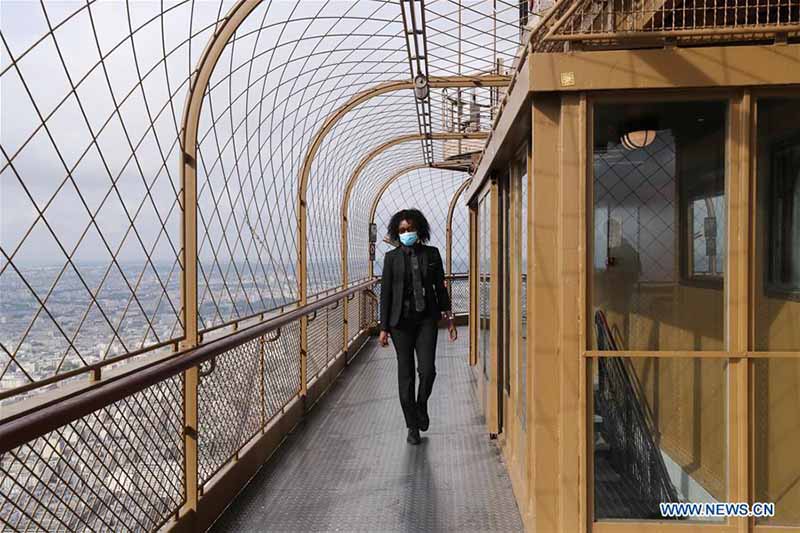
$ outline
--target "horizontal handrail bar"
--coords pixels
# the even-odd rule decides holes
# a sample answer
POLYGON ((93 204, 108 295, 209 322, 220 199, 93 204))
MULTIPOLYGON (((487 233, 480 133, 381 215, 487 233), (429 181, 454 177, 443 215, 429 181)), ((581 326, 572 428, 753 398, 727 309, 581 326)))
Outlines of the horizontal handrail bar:
POLYGON ((238 346, 261 336, 350 295, 371 288, 378 280, 371 279, 329 296, 317 300, 305 306, 293 309, 281 315, 174 356, 144 369, 113 379, 68 398, 21 414, 16 418, 11 418, 0 425, 0 454, 5 453, 19 446, 115 402, 121 400, 211 359, 238 346))
POLYGON ((40 380, 28 383, 19 387, 0 392, 0 400, 2 400, 38 389, 74 377, 94 371, 101 371, 107 366, 129 360, 135 359, 154 351, 170 346, 176 354, 179 352, 178 347, 179 343, 183 340, 183 336, 171 339, 133 351, 110 357, 94 363, 90 363, 75 369, 65 372, 40 380))

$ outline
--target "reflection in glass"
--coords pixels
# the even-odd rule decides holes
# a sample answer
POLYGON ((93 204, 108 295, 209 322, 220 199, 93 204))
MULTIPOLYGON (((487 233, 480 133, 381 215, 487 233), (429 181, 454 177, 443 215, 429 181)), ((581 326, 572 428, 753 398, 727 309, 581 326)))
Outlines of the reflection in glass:
POLYGON ((690 265, 691 276, 697 278, 705 277, 712 278, 719 278, 724 273, 725 245, 725 201, 722 193, 712 196, 692 199, 689 203, 689 211, 691 234, 690 265))
POLYGON ((760 524, 787 526, 800 526, 800 455, 796 452, 800 439, 800 359, 785 358, 781 359, 760 359, 753 362, 754 404, 755 501, 774 502, 776 506, 774 518, 756 520, 760 524))
POLYGON ((595 360, 594 425, 594 453, 595 519, 662 519, 658 503, 674 501, 725 502, 727 494, 726 471, 727 452, 726 445, 726 403, 727 361, 723 359, 602 357, 595 360))
POLYGON ((594 309, 604 312, 619 349, 640 350, 721 350, 724 345, 724 285, 726 253, 725 144, 726 102, 669 102, 640 104, 601 104, 595 106, 593 164, 594 193, 592 302, 594 309), (647 136, 632 134, 647 131, 647 136))
POLYGON ((758 103, 757 167, 758 211, 756 235, 756 330, 755 349, 760 350, 800 350, 800 99, 762 99, 758 103))

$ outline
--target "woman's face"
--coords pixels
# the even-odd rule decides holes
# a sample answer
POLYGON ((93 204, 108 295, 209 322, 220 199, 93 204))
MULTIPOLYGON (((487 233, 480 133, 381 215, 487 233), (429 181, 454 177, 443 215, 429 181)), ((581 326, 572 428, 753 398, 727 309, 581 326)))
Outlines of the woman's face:
POLYGON ((399 223, 398 228, 398 234, 400 234, 412 231, 417 231, 413 221, 404 219, 399 223))

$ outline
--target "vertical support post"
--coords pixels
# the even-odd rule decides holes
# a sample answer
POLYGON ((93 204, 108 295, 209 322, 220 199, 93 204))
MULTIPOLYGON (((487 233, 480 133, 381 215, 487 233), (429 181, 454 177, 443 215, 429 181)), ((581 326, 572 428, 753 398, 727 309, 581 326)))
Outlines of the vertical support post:
MULTIPOLYGON (((181 350, 195 348, 199 343, 198 325, 197 274, 197 187, 196 164, 196 137, 184 139, 182 174, 183 181, 181 202, 182 206, 182 281, 181 285, 182 307, 185 336, 180 345, 181 350)), ((184 437, 184 487, 186 500, 184 512, 196 514, 199 495, 198 452, 198 403, 199 367, 194 367, 185 371, 183 377, 184 437)), ((195 120, 199 121, 199 113, 195 120)))
MULTIPOLYGON (((467 179, 461 184, 455 192, 449 204, 446 226, 446 256, 445 273, 447 277, 452 276, 453 234, 453 217, 458 200, 471 181, 471 179, 467 179)), ((453 281, 451 278, 447 284, 451 302, 453 298, 453 281)))
POLYGON ((529 195, 529 215, 532 246, 529 250, 528 336, 529 388, 536 392, 536 400, 529 405, 530 416, 528 430, 532 443, 530 461, 534 473, 530 493, 535 531, 559 531, 559 460, 560 454, 559 425, 561 402, 561 374, 558 342, 559 314, 552 311, 559 308, 558 275, 558 257, 552 252, 558 248, 559 162, 559 132, 561 105, 560 96, 544 96, 533 101, 532 133, 533 173, 529 195))
MULTIPOLYGON (((307 304, 307 281, 308 277, 307 262, 307 205, 304 195, 301 190, 298 201, 298 305, 302 307, 307 304)), ((304 400, 307 394, 307 365, 308 343, 308 317, 305 315, 300 318, 300 387, 299 394, 304 400)))
MULTIPOLYGON (((341 234, 341 261, 342 283, 342 289, 346 289, 348 285, 349 281, 348 254, 348 219, 346 210, 349 208, 349 204, 343 203, 342 207, 341 234)), ((347 355, 349 338, 349 305, 345 297, 343 304, 343 349, 345 353, 345 364, 348 359, 347 355)))
MULTIPOLYGON (((245 19, 260 4, 260 0, 254 1, 239 0, 229 11, 203 51, 191 80, 182 119, 181 152, 181 164, 180 168, 182 181, 181 199, 182 215, 182 264, 181 297, 184 337, 179 349, 190 349, 197 346, 200 340, 198 330, 197 263, 197 143, 200 115, 205 93, 215 66, 228 42, 245 19)), ((196 515, 199 495, 198 484, 198 402, 199 368, 195 367, 184 372, 183 395, 184 419, 184 486, 186 502, 181 513, 196 515)))
MULTIPOLYGON (((750 303, 749 296, 751 259, 750 244, 750 217, 751 163, 753 104, 750 90, 746 89, 729 107, 728 148, 730 169, 727 187, 729 229, 728 234, 728 280, 726 284, 728 303, 727 310, 728 350, 736 355, 731 360, 729 366, 729 398, 732 414, 729 418, 729 440, 731 449, 729 454, 730 488, 730 501, 753 503, 749 480, 750 458, 750 446, 749 429, 751 414, 749 388, 749 362, 746 356, 749 345, 749 331, 750 303)), ((740 533, 749 531, 752 518, 734 518, 730 521, 740 533)))
POLYGON ((586 188, 586 120, 587 104, 585 95, 571 94, 562 98, 560 133, 559 138, 561 158, 559 165, 558 220, 558 265, 557 269, 560 331, 557 341, 560 346, 558 353, 561 378, 559 417, 561 441, 559 448, 559 487, 560 514, 558 518, 560 531, 582 531, 583 522, 580 517, 583 510, 580 497, 580 488, 583 477, 580 469, 581 461, 574 458, 584 456, 585 417, 581 415, 584 409, 586 392, 582 375, 583 365, 583 349, 581 345, 583 322, 580 286, 581 263, 584 253, 580 246, 584 225, 581 202, 584 196, 578 192, 586 188))

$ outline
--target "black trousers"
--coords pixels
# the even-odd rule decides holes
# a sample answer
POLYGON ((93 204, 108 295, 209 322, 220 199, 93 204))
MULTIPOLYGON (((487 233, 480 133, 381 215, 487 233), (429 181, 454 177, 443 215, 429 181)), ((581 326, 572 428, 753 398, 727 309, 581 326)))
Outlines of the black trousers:
POLYGON ((398 327, 391 329, 391 337, 396 351, 398 363, 398 376, 399 396, 405 419, 408 428, 418 428, 417 413, 419 408, 427 413, 427 402, 431 393, 436 374, 435 367, 435 354, 438 332, 438 323, 436 319, 425 318, 420 320, 402 320, 398 327), (415 363, 414 356, 415 350, 418 364, 417 369, 419 376, 419 389, 415 399, 415 363))

